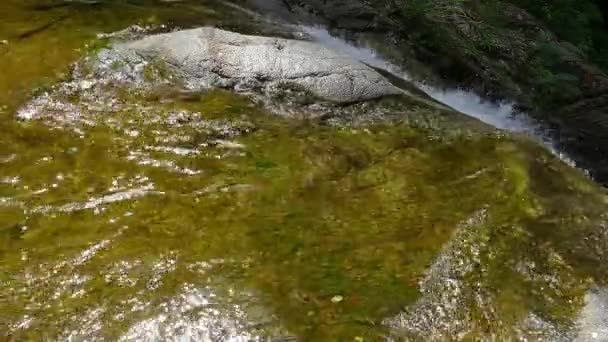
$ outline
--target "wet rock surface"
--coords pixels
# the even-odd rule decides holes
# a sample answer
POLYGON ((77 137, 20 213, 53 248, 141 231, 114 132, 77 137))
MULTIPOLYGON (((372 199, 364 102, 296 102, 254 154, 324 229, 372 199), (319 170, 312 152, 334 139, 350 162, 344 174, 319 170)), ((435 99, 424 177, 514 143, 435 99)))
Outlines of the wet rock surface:
MULTIPOLYGON (((608 282, 608 196, 602 188, 531 140, 503 132, 412 95, 389 96, 360 103, 335 105, 351 96, 367 96, 376 72, 339 54, 330 54, 346 65, 347 85, 359 84, 359 91, 322 93, 328 83, 314 73, 296 87, 276 90, 263 84, 277 82, 291 72, 275 62, 264 64, 254 57, 254 76, 242 68, 258 51, 237 59, 219 74, 207 68, 216 65, 202 57, 182 58, 182 45, 166 40, 184 34, 179 42, 199 41, 210 28, 150 36, 138 31, 136 42, 122 41, 85 56, 62 81, 43 89, 0 125, 0 248, 0 335, 12 339, 154 340, 442 340, 449 339, 570 341, 604 336, 604 287, 608 282), (265 90, 243 86, 253 77, 265 90), (306 89, 329 100, 324 102, 307 94, 306 89), (259 73, 278 77, 257 80, 259 73)), ((221 31, 218 54, 283 40, 245 36, 221 31)), ((291 54, 277 60, 303 60, 313 43, 289 41, 291 54)))
POLYGON ((138 41, 115 45, 110 54, 117 53, 127 66, 139 61, 143 57, 149 61, 158 60, 167 63, 169 69, 184 82, 188 89, 202 89, 216 87, 234 89, 244 89, 268 87, 284 84, 298 86, 325 100, 348 103, 371 99, 403 93, 371 68, 350 58, 310 42, 263 37, 247 36, 212 28, 201 28, 146 37, 138 41))

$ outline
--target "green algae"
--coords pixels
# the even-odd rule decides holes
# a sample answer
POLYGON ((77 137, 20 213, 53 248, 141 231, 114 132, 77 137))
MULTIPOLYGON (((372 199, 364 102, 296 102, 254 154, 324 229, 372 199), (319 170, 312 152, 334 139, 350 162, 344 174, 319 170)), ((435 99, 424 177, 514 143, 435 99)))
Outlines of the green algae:
MULTIPOLYGON (((304 175, 305 186, 278 208, 274 208, 267 214, 273 218, 256 232, 253 243, 265 243, 273 255, 264 255, 263 260, 272 260, 276 254, 280 257, 257 276, 280 298, 293 298, 291 303, 283 303, 278 310, 298 324, 289 327, 308 340, 361 336, 374 339, 383 335, 383 329, 377 326, 379 317, 394 315, 417 297, 417 282, 459 222, 484 205, 484 201, 491 197, 490 191, 482 191, 465 203, 454 203, 454 190, 448 185, 476 172, 475 164, 454 173, 454 178, 438 176, 444 163, 449 168, 449 159, 438 158, 429 163, 429 152, 432 156, 456 154, 460 147, 467 149, 484 146, 473 142, 450 146, 448 152, 429 144, 420 151, 415 147, 389 152, 391 146, 382 140, 384 133, 367 137, 353 136, 339 137, 338 146, 323 140, 323 148, 333 152, 341 165, 332 165, 331 160, 320 162, 328 156, 311 142, 312 153, 302 152, 313 159, 310 163, 327 167, 322 170, 326 175, 304 175), (338 304, 332 303, 330 298, 339 294, 346 299, 338 304), (370 139, 369 146, 364 146, 359 139, 370 139), (439 182, 428 182, 435 177, 442 178, 439 182), (279 231, 270 227, 285 226, 279 231)), ((420 138, 405 130, 401 138, 420 138)), ((459 185, 470 189, 471 184, 466 181, 459 185)), ((380 132, 391 131, 385 127, 380 132)))
MULTIPOLYGON (((486 269, 466 281, 480 281, 496 293, 497 317, 512 325, 532 310, 550 321, 571 321, 581 303, 586 278, 604 279, 594 260, 582 260, 568 251, 583 240, 579 233, 560 226, 563 220, 597 216, 603 195, 579 174, 566 168, 531 143, 493 135, 463 136, 437 140, 435 132, 405 125, 375 125, 359 128, 334 128, 313 121, 291 120, 270 116, 248 100, 220 90, 197 95, 195 100, 166 102, 160 115, 182 108, 199 111, 203 120, 221 120, 245 130, 233 140, 244 146, 242 153, 232 154, 212 145, 207 153, 189 157, 157 152, 151 156, 202 172, 188 176, 167 169, 126 161, 129 152, 157 143, 155 132, 163 131, 186 136, 174 147, 197 148, 217 137, 213 132, 202 132, 187 126, 172 128, 160 121, 138 119, 137 111, 117 114, 121 129, 110 128, 102 119, 96 127, 80 127, 81 133, 49 128, 37 123, 15 123, 10 134, 2 137, 2 156, 17 156, 0 165, 2 176, 19 176, 17 185, 5 184, 0 188, 0 196, 22 201, 22 207, 1 206, 1 245, 3 297, 1 322, 16 322, 26 314, 34 320, 29 329, 6 328, 14 339, 56 337, 80 327, 71 319, 89 316, 91 308, 103 308, 102 328, 93 335, 115 339, 137 322, 155 315, 158 304, 178 294, 181 284, 252 289, 289 332, 304 340, 378 340, 389 333, 380 321, 398 313, 420 297, 418 283, 460 224, 484 208, 490 217, 479 234, 487 247, 483 258, 486 269), (88 210, 36 212, 32 208, 48 206, 55 208, 107 193, 116 180, 134 185, 154 182, 157 193, 88 210), (556 272, 562 275, 551 301, 537 290, 544 279, 526 278, 514 270, 521 259, 534 261, 537 274, 556 272), (105 240, 109 242, 83 261, 81 252, 105 240), (210 271, 201 275, 192 265, 217 260, 210 271), (580 206, 559 207, 560 198, 576 198, 580 206), (131 312, 131 298, 148 304, 141 311, 131 312), (550 217, 559 223, 548 232, 542 223, 550 217), (159 275, 158 264, 174 265, 159 275), (123 132, 136 128, 139 133, 135 138, 123 132), (116 270, 122 264, 129 265, 123 275, 116 270), (552 184, 559 176, 566 186, 552 184), (560 255, 564 260, 557 263, 552 255, 560 255), (554 172, 549 178, 536 172, 554 172), (38 188, 48 192, 34 194, 38 188)), ((479 314, 477 336, 502 329, 479 314)), ((156 98, 138 98, 143 103, 158 103, 156 98)))
MULTIPOLYGON (((160 88, 144 95, 118 89, 119 99, 155 109, 144 113, 129 107, 117 113, 97 116, 95 126, 74 123, 75 129, 59 129, 40 123, 3 120, 0 125, 0 331, 13 340, 58 339, 73 331, 75 337, 116 339, 138 322, 159 315, 161 305, 178 294, 186 283, 201 288, 210 286, 227 298, 232 288, 253 291, 271 319, 259 328, 260 335, 286 334, 279 326, 302 340, 380 340, 392 333, 381 323, 420 300, 419 282, 462 224, 483 210, 488 217, 472 232, 472 239, 481 251, 480 264, 463 282, 471 289, 482 286, 492 299, 493 314, 476 304, 473 290, 467 290, 465 306, 475 327, 468 336, 472 341, 493 334, 506 339, 515 335, 514 327, 531 312, 566 328, 572 324, 590 282, 605 286, 607 276, 601 231, 607 202, 605 193, 578 172, 560 163, 537 145, 524 139, 461 130, 463 123, 446 123, 442 115, 417 103, 387 99, 387 105, 413 117, 399 124, 375 124, 362 127, 331 127, 315 120, 292 120, 271 116, 250 100, 224 91, 185 93, 179 89, 160 88), (190 125, 190 117, 176 127, 166 124, 171 111, 199 112, 202 120, 234 129, 234 135, 190 125), (155 186, 142 196, 78 209, 60 210, 124 190, 145 188, 149 183, 155 186), (167 163, 160 167, 129 158, 134 151, 167 163), (161 144, 165 147, 198 150, 195 155, 177 155, 166 150, 146 150, 161 144), (238 145, 224 147, 216 140, 228 140, 238 145), (176 173, 177 168, 199 171, 193 174, 176 173), (25 317, 31 322, 19 328, 25 317)), ((13 19, 0 23, 0 38, 8 37, 8 48, 0 45, 0 68, 9 72, 0 77, 0 102, 12 109, 28 97, 34 87, 62 77, 69 64, 85 51, 77 51, 99 31, 114 31, 135 23, 165 23, 175 20, 185 26, 213 22, 221 16, 202 4, 183 2, 168 6, 156 2, 143 6, 111 1, 99 7, 58 7, 36 12, 32 22, 29 3, 8 1, 2 4, 13 19), (39 32, 28 24, 59 20, 39 32), (23 40, 11 39, 29 32, 23 40)), ((145 73, 150 82, 167 76, 162 65, 152 64, 145 73)), ((65 99, 78 105, 77 97, 65 99)))
POLYGON ((69 72, 69 66, 87 52, 94 51, 104 46, 104 41, 95 38, 97 34, 115 32, 133 25, 138 25, 158 30, 163 26, 165 30, 176 27, 185 28, 206 25, 231 27, 243 30, 253 30, 255 26, 232 15, 233 10, 216 0, 167 2, 155 0, 129 1, 104 0, 90 4, 83 2, 63 2, 59 1, 50 3, 38 0, 5 0, 0 5, 0 11, 3 17, 0 23, 0 41, 6 41, 6 44, 0 44, 0 67, 3 71, 0 81, 0 111, 12 112, 16 107, 29 97, 36 88, 43 89, 66 76, 69 72))

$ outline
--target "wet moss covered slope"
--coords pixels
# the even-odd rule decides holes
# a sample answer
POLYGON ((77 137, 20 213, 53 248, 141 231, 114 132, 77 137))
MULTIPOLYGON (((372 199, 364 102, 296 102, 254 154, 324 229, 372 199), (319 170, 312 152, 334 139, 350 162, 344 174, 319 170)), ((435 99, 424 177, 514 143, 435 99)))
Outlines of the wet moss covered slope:
MULTIPOLYGON (((46 88, 21 109, 38 120, 17 120, 11 112, 0 126, 0 334, 9 340, 50 339, 169 340, 187 336, 197 339, 295 338, 302 341, 349 340, 459 340, 535 338, 570 340, 579 334, 576 326, 588 292, 608 281, 606 265, 606 211, 608 200, 606 191, 529 139, 498 132, 456 113, 407 98, 388 98, 364 104, 328 107, 319 115, 309 115, 315 104, 293 105, 288 118, 274 115, 288 95, 280 93, 271 102, 258 94, 246 96, 220 90, 187 91, 172 82, 162 63, 148 63, 139 86, 96 78, 94 53, 61 82, 46 88)), ((33 58, 28 52, 19 58, 33 58)))

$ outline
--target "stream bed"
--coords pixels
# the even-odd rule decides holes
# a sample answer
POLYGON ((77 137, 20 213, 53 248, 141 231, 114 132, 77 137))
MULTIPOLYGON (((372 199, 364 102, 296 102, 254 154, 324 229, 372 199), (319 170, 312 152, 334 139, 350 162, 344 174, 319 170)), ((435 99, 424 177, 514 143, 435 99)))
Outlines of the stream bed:
MULTIPOLYGON (((481 134, 462 123, 462 131, 436 122, 437 109, 406 101, 389 99, 377 105, 423 117, 424 124, 408 121, 323 120, 275 115, 257 98, 217 89, 186 93, 170 87, 142 93, 119 87, 97 92, 76 61, 94 57, 111 43, 97 34, 115 32, 135 24, 158 31, 212 25, 257 35, 277 31, 252 17, 248 22, 234 8, 215 1, 164 1, 50 2, 10 0, 1 3, 0 42, 0 134, 0 340, 230 341, 282 341, 491 340, 600 341, 607 336, 605 286, 608 279, 608 197, 605 190, 535 140, 485 128, 481 134), (77 89, 53 107, 64 116, 51 112, 40 120, 26 120, 31 106, 55 87, 77 89)), ((463 112, 489 115, 486 123, 520 132, 535 132, 535 125, 513 118, 509 108, 477 103, 466 93, 463 106, 427 89, 429 95, 463 112)), ((152 78, 162 76, 163 68, 151 68, 143 73, 152 78)), ((352 58, 360 60, 361 49, 352 51, 352 58)), ((361 59, 370 65, 374 62, 370 54, 361 59)))

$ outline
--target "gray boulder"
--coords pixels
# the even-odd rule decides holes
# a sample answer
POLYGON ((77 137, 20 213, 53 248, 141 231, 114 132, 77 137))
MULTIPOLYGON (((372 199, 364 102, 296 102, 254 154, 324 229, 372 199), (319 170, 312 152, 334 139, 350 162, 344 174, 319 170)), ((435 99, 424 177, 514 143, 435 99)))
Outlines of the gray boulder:
POLYGON ((343 103, 359 102, 384 96, 404 93, 376 71, 364 64, 353 60, 347 56, 311 42, 286 39, 244 35, 213 28, 199 28, 149 36, 139 40, 114 44, 111 54, 116 54, 124 60, 161 60, 171 67, 173 73, 192 89, 216 87, 239 89, 260 86, 273 86, 286 83, 298 86, 323 99, 343 103))

